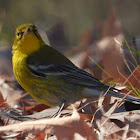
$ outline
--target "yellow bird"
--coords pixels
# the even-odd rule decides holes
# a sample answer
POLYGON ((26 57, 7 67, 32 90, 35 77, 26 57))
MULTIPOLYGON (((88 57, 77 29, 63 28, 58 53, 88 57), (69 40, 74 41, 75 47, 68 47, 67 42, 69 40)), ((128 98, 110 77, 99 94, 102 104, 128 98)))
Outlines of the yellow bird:
MULTIPOLYGON (((12 49, 13 58, 12 56, 13 70, 16 78, 20 85, 35 99, 39 102, 51 106, 57 106, 61 107, 64 103, 66 108, 68 105, 84 98, 96 98, 100 96, 108 90, 106 96, 113 96, 121 98, 125 96, 120 93, 113 91, 115 89, 112 87, 110 88, 109 86, 105 85, 95 78, 90 74, 77 67, 67 58, 62 54, 50 46, 46 45, 38 33, 36 26, 32 24, 23 24, 16 29, 15 37, 12 49)), ((134 101, 140 102, 140 99, 135 98, 131 96, 127 96, 126 99, 133 102, 134 101)))

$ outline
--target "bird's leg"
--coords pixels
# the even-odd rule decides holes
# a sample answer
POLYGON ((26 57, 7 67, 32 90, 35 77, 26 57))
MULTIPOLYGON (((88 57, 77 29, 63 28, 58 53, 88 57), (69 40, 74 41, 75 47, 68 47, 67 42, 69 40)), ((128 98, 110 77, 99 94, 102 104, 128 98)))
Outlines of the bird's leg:
POLYGON ((52 115, 50 116, 54 118, 55 117, 60 114, 60 113, 63 109, 65 105, 64 101, 59 107, 58 111, 56 112, 52 115))
POLYGON ((57 113, 57 114, 61 114, 60 113, 64 108, 65 104, 64 101, 60 107, 59 105, 59 109, 57 113))

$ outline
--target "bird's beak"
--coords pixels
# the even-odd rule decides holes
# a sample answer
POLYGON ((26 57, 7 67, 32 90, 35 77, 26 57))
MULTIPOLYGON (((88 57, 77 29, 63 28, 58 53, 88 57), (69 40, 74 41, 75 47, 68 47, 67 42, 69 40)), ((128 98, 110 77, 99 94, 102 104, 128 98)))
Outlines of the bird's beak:
POLYGON ((24 33, 24 35, 34 34, 34 33, 30 26, 28 27, 27 27, 24 33))

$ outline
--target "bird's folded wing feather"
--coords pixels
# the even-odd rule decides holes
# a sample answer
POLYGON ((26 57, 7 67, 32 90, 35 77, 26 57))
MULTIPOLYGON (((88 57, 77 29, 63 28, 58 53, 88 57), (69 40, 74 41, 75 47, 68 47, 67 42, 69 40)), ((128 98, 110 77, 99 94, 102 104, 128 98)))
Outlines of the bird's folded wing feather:
POLYGON ((59 78, 69 83, 74 84, 85 86, 89 86, 96 87, 100 86, 104 87, 108 87, 100 82, 99 80, 95 78, 90 74, 85 71, 82 70, 77 67, 68 59, 62 54, 53 48, 46 45, 44 46, 42 46, 40 50, 33 54, 28 57, 27 62, 27 66, 34 75, 45 78, 48 76, 53 76, 57 78, 59 78), (50 57, 45 57, 48 56, 50 57))
POLYGON ((43 77, 46 78, 48 76, 53 76, 61 79, 67 82, 74 84, 82 85, 87 86, 95 86, 93 87, 100 86, 105 86, 105 85, 101 83, 98 79, 94 78, 93 76, 85 71, 84 71, 73 65, 58 65, 54 64, 46 65, 29 65, 28 63, 28 67, 33 74, 39 77, 43 77))

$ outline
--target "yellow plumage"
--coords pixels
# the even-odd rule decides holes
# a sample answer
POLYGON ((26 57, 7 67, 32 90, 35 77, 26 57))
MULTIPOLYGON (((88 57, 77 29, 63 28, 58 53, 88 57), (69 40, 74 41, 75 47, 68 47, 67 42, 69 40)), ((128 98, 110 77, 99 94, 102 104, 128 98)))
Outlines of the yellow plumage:
MULTIPOLYGON (((52 106, 61 106, 64 102, 67 107, 69 104, 86 97, 86 98, 90 98, 99 97, 101 93, 106 92, 109 87, 103 84, 97 79, 88 73, 76 67, 72 62, 59 52, 51 47, 45 44, 38 33, 35 25, 29 24, 23 24, 17 28, 13 45, 12 51, 13 55, 12 59, 13 65, 13 70, 16 78, 20 85, 34 98, 39 102, 52 106)), ((122 98, 124 95, 113 91, 114 88, 110 88, 109 92, 106 94, 109 96, 114 96, 122 98)), ((136 101, 140 102, 140 100, 128 95, 126 99, 133 101, 137 100, 136 101)))

